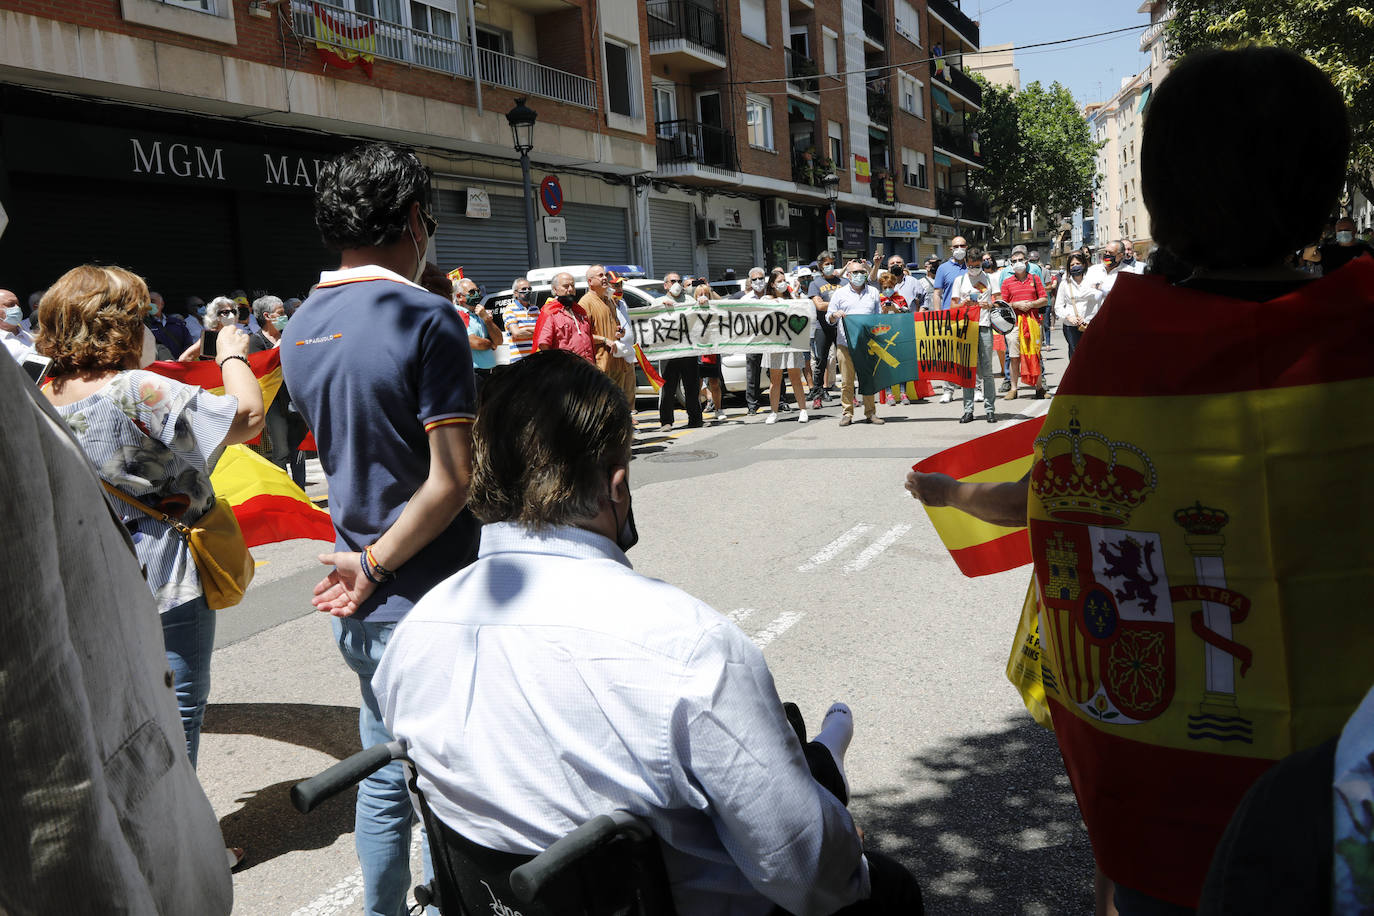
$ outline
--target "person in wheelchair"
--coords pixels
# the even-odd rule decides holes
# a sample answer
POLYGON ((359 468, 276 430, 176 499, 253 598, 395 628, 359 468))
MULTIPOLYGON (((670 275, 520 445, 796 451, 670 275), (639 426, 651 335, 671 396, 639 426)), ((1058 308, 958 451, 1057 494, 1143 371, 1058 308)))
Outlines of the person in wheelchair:
POLYGON ((386 725, 405 746, 419 774, 418 785, 436 818, 473 843, 502 852, 534 854, 597 815, 623 809, 648 821, 659 839, 673 903, 679 914, 922 913, 917 881, 899 863, 865 849, 848 809, 842 758, 853 728, 847 706, 833 705, 816 742, 799 741, 804 725, 790 723, 761 652, 732 621, 680 589, 634 572, 625 554, 638 540, 628 476, 633 431, 631 410, 619 387, 591 364, 568 353, 544 350, 492 374, 474 430, 474 469, 468 505, 484 523, 479 560, 428 592, 396 629, 372 683, 386 725))

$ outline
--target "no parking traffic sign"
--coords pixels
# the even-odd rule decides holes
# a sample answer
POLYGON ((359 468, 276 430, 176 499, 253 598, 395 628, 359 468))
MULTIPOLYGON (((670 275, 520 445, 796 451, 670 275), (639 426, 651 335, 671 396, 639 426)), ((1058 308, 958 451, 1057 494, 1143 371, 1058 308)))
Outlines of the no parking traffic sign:
POLYGON ((549 216, 557 216, 563 207, 563 193, 559 182, 556 176, 550 175, 544 178, 540 185, 540 191, 539 195, 541 204, 549 216))

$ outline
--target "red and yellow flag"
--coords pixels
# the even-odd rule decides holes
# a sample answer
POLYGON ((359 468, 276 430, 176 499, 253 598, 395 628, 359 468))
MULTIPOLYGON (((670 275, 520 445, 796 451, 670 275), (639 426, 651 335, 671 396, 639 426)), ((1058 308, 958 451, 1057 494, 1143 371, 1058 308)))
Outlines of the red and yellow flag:
POLYGON ((326 63, 341 69, 349 69, 357 65, 370 79, 373 73, 372 67, 377 47, 375 24, 371 19, 363 20, 351 25, 342 22, 320 4, 313 2, 314 34, 317 51, 326 63))
POLYGON ((635 343, 635 351, 637 362, 655 391, 659 391, 663 388, 664 381, 663 377, 658 373, 652 362, 647 359, 639 345, 635 343))
MULTIPOLYGON (((1033 444, 1043 424, 1043 418, 1034 418, 969 441, 938 453, 914 465, 914 470, 926 473, 943 473, 966 482, 997 482, 1018 480, 1030 470, 1033 444)), ((925 510, 946 548, 963 574, 972 577, 994 574, 1030 564, 1032 557, 1026 528, 1007 528, 984 522, 953 508, 926 506, 925 510)))
POLYGON ((1028 506, 1043 694, 1100 868, 1118 883, 1184 906, 1195 906, 1217 841, 1245 790, 1277 759, 1335 736, 1374 680, 1374 615, 1368 614, 1374 524, 1368 511, 1374 468, 1374 429, 1356 410, 1374 396, 1374 360, 1360 331, 1374 311, 1374 260, 1365 257, 1288 295, 1260 304, 1170 286, 1158 278, 1123 274, 1074 357, 1035 444, 1028 506))
MULTIPOLYGON (((249 547, 297 538, 309 538, 333 541, 335 536, 329 513, 317 507, 283 470, 242 444, 227 447, 210 476, 216 495, 230 503, 249 547)), ((213 360, 192 362, 156 362, 147 368, 152 371, 186 384, 203 388, 215 394, 224 394, 222 372, 213 360)), ((272 349, 250 355, 247 360, 262 389, 265 411, 281 386, 280 350, 272 349)))

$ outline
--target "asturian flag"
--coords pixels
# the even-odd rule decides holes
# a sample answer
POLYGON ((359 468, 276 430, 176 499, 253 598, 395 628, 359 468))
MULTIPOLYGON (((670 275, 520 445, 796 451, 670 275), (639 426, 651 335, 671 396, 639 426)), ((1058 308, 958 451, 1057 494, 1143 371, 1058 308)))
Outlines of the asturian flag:
MULTIPOLYGON (((231 505, 249 547, 297 538, 307 538, 334 541, 335 535, 329 514, 315 506, 283 470, 244 445, 233 445, 225 449, 210 478, 216 494, 231 505)), ((224 394, 222 372, 213 360, 192 362, 155 362, 147 369, 185 384, 200 387, 215 394, 224 394)), ((279 349, 272 349, 249 355, 248 362, 262 389, 265 410, 269 407, 280 387, 282 378, 279 349)))

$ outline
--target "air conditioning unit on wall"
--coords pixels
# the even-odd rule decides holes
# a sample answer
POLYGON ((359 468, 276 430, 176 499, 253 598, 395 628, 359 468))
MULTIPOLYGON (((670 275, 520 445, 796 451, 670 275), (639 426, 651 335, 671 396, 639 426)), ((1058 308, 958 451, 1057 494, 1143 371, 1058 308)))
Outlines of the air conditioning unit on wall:
POLYGON ((785 228, 790 225, 789 206, 785 199, 777 198, 764 198, 762 202, 764 225, 768 228, 785 228))
POLYGON ((720 229, 716 219, 707 217, 701 217, 697 218, 696 231, 698 242, 707 243, 714 243, 720 241, 720 229))

